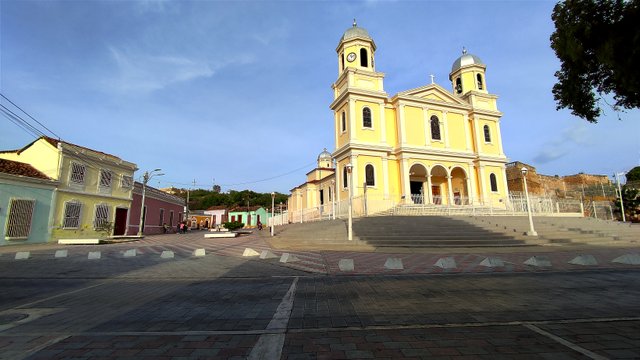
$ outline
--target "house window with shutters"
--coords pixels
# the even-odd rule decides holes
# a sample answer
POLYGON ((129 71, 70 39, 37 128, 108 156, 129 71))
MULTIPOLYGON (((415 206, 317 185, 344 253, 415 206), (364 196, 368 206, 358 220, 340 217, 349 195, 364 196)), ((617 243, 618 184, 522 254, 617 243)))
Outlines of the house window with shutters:
POLYGON ((63 224, 63 228, 68 229, 75 229, 79 228, 80 224, 80 217, 82 208, 82 204, 78 202, 66 202, 65 205, 63 224))
POLYGON ((30 233, 32 219, 35 206, 35 200, 23 199, 11 199, 8 212, 5 235, 6 239, 27 239, 30 233))
POLYGON ((85 181, 86 167, 83 165, 78 163, 72 162, 71 169, 70 180, 69 178, 70 183, 82 185, 85 181))
POLYGON ((96 209, 94 221, 94 229, 101 229, 105 227, 109 221, 109 208, 107 204, 98 204, 97 206, 96 204, 96 209))
POLYGON ((131 176, 123 175, 122 174, 120 185, 120 187, 124 189, 128 189, 132 188, 133 184, 133 179, 131 176))
POLYGON ((112 179, 112 172, 108 170, 101 170, 100 173, 100 178, 99 187, 103 190, 109 190, 111 189, 112 179))

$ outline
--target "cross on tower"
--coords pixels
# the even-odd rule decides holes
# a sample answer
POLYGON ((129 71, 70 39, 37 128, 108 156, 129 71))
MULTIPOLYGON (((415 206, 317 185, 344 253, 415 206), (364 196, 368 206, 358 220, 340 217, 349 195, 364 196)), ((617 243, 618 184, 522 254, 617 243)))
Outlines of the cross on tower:
POLYGON ((431 84, 434 84, 434 80, 435 76, 432 74, 430 74, 431 82, 431 84))

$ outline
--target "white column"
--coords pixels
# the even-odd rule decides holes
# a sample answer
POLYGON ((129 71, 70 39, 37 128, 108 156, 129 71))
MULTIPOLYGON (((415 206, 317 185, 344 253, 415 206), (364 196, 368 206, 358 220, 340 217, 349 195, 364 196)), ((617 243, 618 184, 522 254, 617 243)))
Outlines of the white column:
POLYGON ((502 143, 500 127, 500 120, 496 121, 496 138, 499 151, 500 156, 504 156, 503 148, 502 143))
POLYGON ((349 137, 351 143, 355 138, 356 125, 356 117, 355 100, 351 99, 349 99, 349 115, 348 119, 349 125, 349 137))
POLYGON ((357 155, 351 155, 351 163, 353 166, 352 172, 353 182, 353 197, 358 196, 358 184, 359 186, 358 174, 357 155))
POLYGON ((425 144, 426 146, 430 146, 431 144, 430 123, 428 113, 428 109, 427 107, 423 107, 424 128, 425 144))
POLYGON ((386 198, 389 194, 389 182, 388 163, 388 159, 386 156, 382 156, 382 163, 383 181, 383 185, 384 197, 386 198))
POLYGON ((447 117, 448 111, 443 111, 443 122, 441 123, 442 125, 444 136, 445 144, 445 148, 449 148, 449 139, 448 122, 447 117))
POLYGON ((478 127, 478 119, 474 117, 471 121, 473 127, 473 131, 475 136, 477 149, 476 150, 478 154, 482 153, 482 143, 478 127))
POLYGON ((449 204, 447 205, 453 205, 453 193, 451 175, 447 175, 448 193, 448 200, 449 204))
POLYGON ((400 126, 399 137, 399 141, 401 145, 402 146, 406 145, 406 134, 405 130, 404 111, 404 104, 400 104, 398 110, 398 115, 400 126))
POLYGON ((486 200, 485 177, 485 172, 484 174, 485 166, 480 164, 479 169, 479 180, 479 196, 482 204, 485 204, 486 200))
POLYGON ((469 151, 471 150, 471 140, 469 130, 469 119, 468 114, 465 113, 464 116, 464 121, 463 119, 465 137, 466 145, 466 150, 469 151))
POLYGON ((410 188, 409 184, 408 164, 408 160, 406 159, 402 159, 400 163, 401 178, 401 182, 402 196, 405 196, 405 202, 409 201, 410 199, 410 188))
POLYGON ((386 123, 385 108, 384 103, 380 103, 379 105, 380 119, 380 141, 383 145, 387 143, 386 132, 386 123))
POLYGON ((469 188, 471 200, 472 203, 475 203, 475 197, 477 193, 476 184, 476 176, 475 167, 471 164, 469 164, 468 169, 469 175, 471 182, 471 187, 469 188))
POLYGON ((428 173, 426 177, 427 181, 427 188, 426 190, 427 194, 428 204, 433 204, 433 199, 431 178, 430 169, 427 169, 428 173))

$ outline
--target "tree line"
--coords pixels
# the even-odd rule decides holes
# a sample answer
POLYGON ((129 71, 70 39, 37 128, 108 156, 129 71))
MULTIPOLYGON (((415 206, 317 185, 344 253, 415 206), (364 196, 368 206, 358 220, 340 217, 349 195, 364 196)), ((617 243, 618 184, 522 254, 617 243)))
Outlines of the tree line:
MULTIPOLYGON (((252 206, 260 206, 271 209, 272 200, 271 193, 260 193, 249 190, 244 190, 240 191, 232 190, 226 193, 216 191, 201 189, 189 190, 189 210, 205 210, 213 206, 225 206, 228 208, 252 206)), ((288 195, 276 192, 275 199, 276 208, 277 210, 281 202, 286 209, 288 195)), ((174 195, 184 198, 186 203, 187 193, 187 189, 173 189, 174 195)))

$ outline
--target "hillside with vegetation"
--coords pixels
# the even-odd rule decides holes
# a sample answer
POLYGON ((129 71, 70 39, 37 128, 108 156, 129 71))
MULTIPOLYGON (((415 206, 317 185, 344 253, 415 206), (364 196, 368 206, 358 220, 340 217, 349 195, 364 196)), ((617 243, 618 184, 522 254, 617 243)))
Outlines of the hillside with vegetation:
MULTIPOLYGON (((271 193, 259 193, 249 190, 236 191, 232 190, 226 193, 216 191, 201 189, 189 190, 189 210, 205 210, 213 206, 224 206, 231 208, 238 206, 254 206, 258 205, 267 208, 271 208, 271 193)), ((275 193, 275 198, 276 210, 281 202, 286 206, 288 195, 279 193, 275 193)), ((172 191, 175 195, 187 199, 187 190, 173 188, 172 191)))

